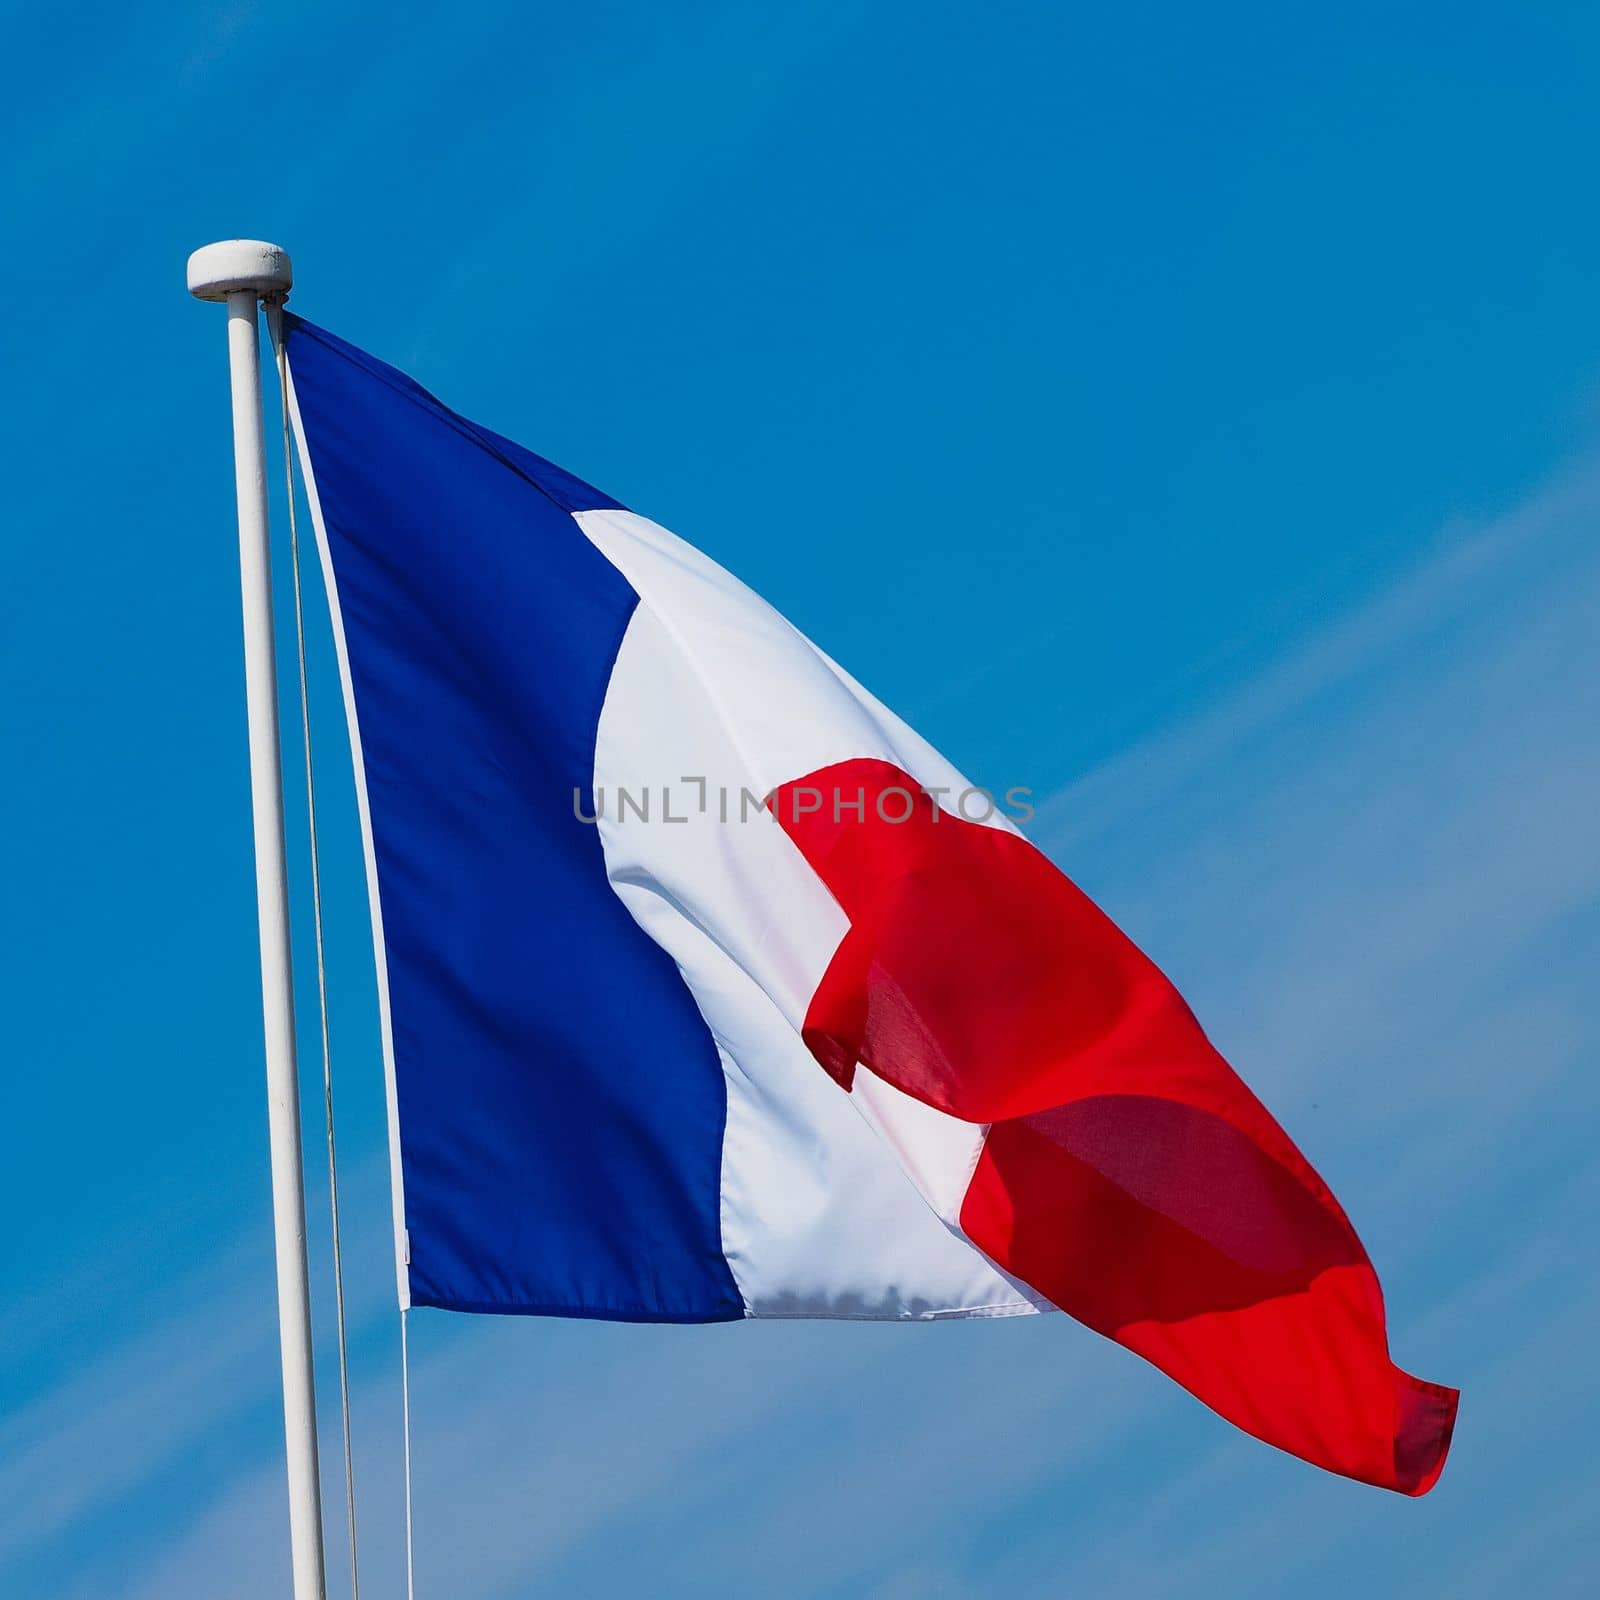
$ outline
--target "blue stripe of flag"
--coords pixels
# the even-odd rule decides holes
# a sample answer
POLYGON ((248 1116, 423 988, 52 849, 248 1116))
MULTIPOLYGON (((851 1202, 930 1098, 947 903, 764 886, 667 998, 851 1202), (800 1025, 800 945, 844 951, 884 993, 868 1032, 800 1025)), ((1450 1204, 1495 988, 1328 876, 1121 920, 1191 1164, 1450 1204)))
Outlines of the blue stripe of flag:
POLYGON ((334 567, 363 752, 387 956, 413 1303, 457 1309, 659 1321, 725 1320, 744 1314, 720 1241, 719 1188, 726 1091, 712 1039, 673 963, 639 928, 608 885, 598 830, 574 817, 573 787, 589 795, 598 721, 613 663, 638 597, 573 522, 570 511, 616 504, 556 467, 452 413, 408 378, 297 317, 286 316, 290 362, 334 567))

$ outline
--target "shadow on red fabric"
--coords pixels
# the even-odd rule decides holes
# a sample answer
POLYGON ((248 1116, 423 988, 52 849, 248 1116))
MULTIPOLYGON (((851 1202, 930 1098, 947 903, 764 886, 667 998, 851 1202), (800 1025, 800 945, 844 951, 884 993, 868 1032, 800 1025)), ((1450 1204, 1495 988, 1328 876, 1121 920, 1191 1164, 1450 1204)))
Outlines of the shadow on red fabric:
POLYGON ((1112 922, 1032 845, 1017 835, 952 815, 895 765, 854 759, 808 775, 775 791, 770 803, 776 819, 838 901, 851 925, 810 1002, 803 1037, 820 1064, 848 1091, 858 1062, 902 1091, 955 1117, 991 1126, 959 1216, 964 1233, 1002 1268, 1093 1329, 1140 1353, 1237 1426, 1316 1465, 1379 1486, 1419 1496, 1439 1477, 1453 1428, 1458 1392, 1410 1377, 1390 1362, 1381 1287, 1359 1239, 1327 1186, 1208 1040, 1174 987, 1112 922))

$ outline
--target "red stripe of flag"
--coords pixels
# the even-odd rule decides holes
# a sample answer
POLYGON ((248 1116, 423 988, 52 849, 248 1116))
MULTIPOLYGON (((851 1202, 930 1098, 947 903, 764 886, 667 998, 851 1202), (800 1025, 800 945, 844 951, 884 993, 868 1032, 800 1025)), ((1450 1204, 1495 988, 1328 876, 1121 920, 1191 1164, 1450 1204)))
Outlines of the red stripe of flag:
POLYGON ((855 759, 783 785, 771 799, 777 819, 845 911, 851 926, 811 1000, 803 1035, 820 1064, 848 1090, 858 1062, 907 1094, 963 1120, 992 1125, 960 1212, 962 1230, 999 1265, 1084 1323, 1142 1355, 1240 1428, 1320 1466, 1409 1495, 1426 1493, 1442 1468, 1456 1412, 1457 1391, 1411 1378, 1390 1362, 1380 1283, 1347 1217, 1311 1165, 1209 1042, 1171 983, 1084 894, 1022 837, 944 813, 912 777, 886 762, 855 759))

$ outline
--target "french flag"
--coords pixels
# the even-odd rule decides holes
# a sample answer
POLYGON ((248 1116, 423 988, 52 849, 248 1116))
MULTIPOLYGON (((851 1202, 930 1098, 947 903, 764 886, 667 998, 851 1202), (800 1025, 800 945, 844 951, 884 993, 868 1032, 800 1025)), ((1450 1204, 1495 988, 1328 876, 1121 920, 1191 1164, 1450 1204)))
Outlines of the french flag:
POLYGON ((1380 1283, 1348 1218, 1301 1152, 1214 1048, 1175 989, 1131 941, 1019 832, 1001 798, 985 795, 770 606, 690 545, 521 447, 453 413, 405 376, 298 317, 285 316, 291 408, 334 621, 364 837, 384 1041, 400 1300, 452 1310, 685 1323, 779 1316, 909 1320, 1064 1312, 1140 1354, 1238 1427, 1327 1469, 1406 1494, 1426 1493, 1442 1470, 1457 1393, 1410 1377, 1390 1361, 1380 1283))

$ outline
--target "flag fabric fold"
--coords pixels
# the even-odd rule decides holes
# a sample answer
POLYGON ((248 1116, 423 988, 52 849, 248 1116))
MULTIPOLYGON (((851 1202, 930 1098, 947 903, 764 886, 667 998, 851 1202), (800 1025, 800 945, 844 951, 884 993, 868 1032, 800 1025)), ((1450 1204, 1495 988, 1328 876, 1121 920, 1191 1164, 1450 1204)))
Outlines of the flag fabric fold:
POLYGON ((1323 1467, 1412 1495, 1431 1487, 1447 1451, 1457 1396, 1392 1365, 1378 1278, 1343 1210, 1294 1144, 1218 1053, 1164 975, 983 794, 782 617, 698 550, 520 447, 455 415, 401 374, 297 317, 287 316, 291 401, 340 656, 367 857, 388 1083, 398 1269, 403 1300, 453 1309, 682 1322, 780 1316, 922 1319, 1062 1311, 1145 1357, 1238 1427, 1323 1467))

